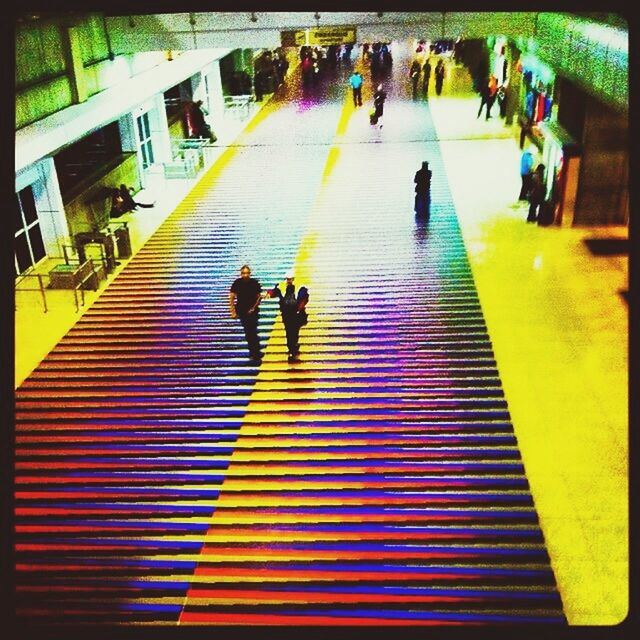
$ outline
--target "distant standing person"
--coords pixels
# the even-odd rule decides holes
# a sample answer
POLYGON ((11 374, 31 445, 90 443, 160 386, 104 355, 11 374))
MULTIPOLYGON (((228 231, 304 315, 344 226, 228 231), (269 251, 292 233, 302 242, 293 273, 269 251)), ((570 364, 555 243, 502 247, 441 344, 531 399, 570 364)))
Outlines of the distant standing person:
POLYGON ((429 169, 429 165, 428 161, 422 161, 422 167, 416 173, 414 178, 415 188, 415 212, 417 217, 428 219, 430 212, 430 190, 432 173, 429 169))
POLYGON ((419 78, 421 69, 420 64, 418 60, 414 59, 411 65, 410 70, 410 77, 412 84, 412 98, 415 100, 417 97, 419 78))
POLYGON ((362 88, 363 78, 359 71, 354 71, 349 79, 349 83, 352 89, 353 96, 354 106, 362 106, 362 101, 361 90, 362 88))
POLYGON ((429 84, 431 72, 431 66, 428 58, 424 64, 422 69, 423 73, 423 93, 426 97, 428 94, 429 84))
POLYGON ((379 84, 374 94, 374 99, 375 117, 377 121, 379 128, 382 128, 382 122, 381 120, 383 116, 384 105, 387 95, 383 88, 382 84, 379 84))
POLYGON ((229 306, 232 319, 239 318, 243 327, 252 363, 260 364, 262 357, 257 329, 259 316, 259 307, 261 299, 261 286, 258 280, 250 277, 251 271, 249 266, 245 264, 241 267, 240 276, 232 284, 229 294, 229 306))
POLYGON ((285 293, 283 294, 278 285, 268 292, 270 298, 278 297, 283 322, 285 329, 288 354, 288 362, 297 362, 300 350, 299 345, 299 332, 302 325, 306 324, 307 318, 305 308, 309 298, 307 287, 301 287, 296 296, 294 281, 294 276, 293 272, 288 272, 285 277, 286 281, 285 293))
POLYGON ((486 117, 487 121, 491 116, 490 113, 497 96, 498 86, 497 79, 495 76, 491 75, 488 82, 488 95, 486 113, 486 117))
POLYGON ((536 222, 538 214, 539 207, 544 203, 546 192, 544 181, 545 166, 543 164, 539 164, 532 176, 529 192, 529 211, 527 219, 527 222, 536 222))
MULTIPOLYGON (((488 106, 489 100, 489 89, 488 82, 486 82, 481 85, 480 90, 481 101, 477 115, 478 119, 481 115, 483 107, 486 107, 487 115, 490 107, 488 106)), ((488 118, 488 114, 486 117, 488 118)))
POLYGON ((443 61, 440 59, 437 64, 434 72, 435 78, 435 86, 437 95, 441 95, 443 83, 445 72, 443 61))
POLYGON ((527 200, 527 197, 530 190, 532 177, 532 171, 534 159, 535 147, 531 146, 524 150, 521 155, 520 166, 520 172, 522 184, 519 196, 519 200, 527 200))

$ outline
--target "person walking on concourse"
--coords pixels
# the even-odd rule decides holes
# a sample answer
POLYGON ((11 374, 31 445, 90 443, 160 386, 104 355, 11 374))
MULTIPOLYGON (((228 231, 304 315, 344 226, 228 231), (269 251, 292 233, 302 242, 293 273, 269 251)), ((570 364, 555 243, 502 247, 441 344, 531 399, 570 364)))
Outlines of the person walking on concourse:
POLYGON ((232 319, 239 318, 243 327, 249 351, 252 364, 260 364, 262 357, 259 337, 257 331, 262 288, 258 280, 250 277, 251 273, 250 267, 245 264, 240 268, 240 277, 233 282, 229 294, 229 306, 232 319))
POLYGON ((382 128, 382 119, 384 111, 384 105, 387 95, 383 88, 383 84, 379 84, 373 98, 375 113, 374 111, 375 123, 380 128, 382 128))
POLYGON ((363 78, 359 71, 354 71, 349 79, 349 83, 352 89, 353 95, 354 107, 362 106, 362 100, 361 91, 363 82, 363 78))
POLYGON ((428 220, 430 212, 430 190, 432 173, 429 169, 429 165, 428 161, 422 161, 422 167, 416 173, 414 178, 415 188, 415 205, 414 209, 417 217, 428 220))
POLYGON ((294 281, 294 273, 290 271, 285 275, 286 285, 284 296, 278 285, 268 292, 269 297, 274 298, 278 298, 283 322, 285 329, 288 354, 288 362, 297 362, 300 350, 299 345, 299 333, 300 329, 307 321, 307 315, 304 309, 309 299, 308 291, 306 287, 300 287, 296 296, 294 281))

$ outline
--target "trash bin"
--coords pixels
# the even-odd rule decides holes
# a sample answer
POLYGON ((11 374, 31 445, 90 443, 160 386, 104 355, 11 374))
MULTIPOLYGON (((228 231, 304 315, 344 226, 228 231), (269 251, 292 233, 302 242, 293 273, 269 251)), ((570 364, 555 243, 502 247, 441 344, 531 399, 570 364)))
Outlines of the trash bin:
POLYGON ((119 258, 131 258, 132 252, 129 229, 125 226, 117 228, 114 233, 116 240, 116 244, 119 258))

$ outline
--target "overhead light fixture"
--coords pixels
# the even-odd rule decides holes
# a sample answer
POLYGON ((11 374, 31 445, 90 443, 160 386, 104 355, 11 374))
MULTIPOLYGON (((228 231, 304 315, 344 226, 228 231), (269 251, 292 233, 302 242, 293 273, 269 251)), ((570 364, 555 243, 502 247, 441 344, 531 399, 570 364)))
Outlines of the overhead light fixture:
POLYGON ((318 21, 320 20, 320 14, 316 11, 314 15, 315 20, 318 21))
POLYGON ((250 20, 255 23, 256 21, 257 23, 257 18, 255 13, 253 12, 251 12, 250 16, 250 20))
POLYGON ((379 18, 383 17, 384 13, 382 12, 377 12, 377 14, 376 14, 378 18, 379 18))

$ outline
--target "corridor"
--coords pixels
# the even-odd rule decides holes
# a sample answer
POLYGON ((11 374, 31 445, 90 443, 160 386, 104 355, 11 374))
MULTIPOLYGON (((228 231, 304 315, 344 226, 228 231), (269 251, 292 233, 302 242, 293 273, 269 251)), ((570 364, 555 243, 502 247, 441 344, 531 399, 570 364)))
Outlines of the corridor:
MULTIPOLYGON (((567 624, 564 581, 555 574, 532 491, 520 441, 530 442, 530 432, 515 433, 488 326, 481 267, 473 273, 468 256, 474 247, 460 230, 462 187, 455 198, 448 155, 457 141, 444 145, 435 131, 448 96, 411 101, 404 60, 398 59, 386 87, 388 95, 382 130, 368 125, 371 89, 367 70, 364 107, 355 110, 346 87, 347 68, 304 92, 295 79, 267 105, 16 392, 16 555, 19 616, 44 623, 107 623, 335 625, 446 625, 530 623, 567 624), (294 270, 297 284, 310 288, 309 324, 301 330, 301 363, 287 363, 284 331, 275 302, 263 301, 259 328, 265 356, 260 368, 249 365, 241 326, 229 317, 227 290, 245 262, 266 289, 294 270), (431 220, 420 224, 413 215, 413 175, 425 159, 433 170, 431 220)), ((617 404, 611 420, 621 450, 615 504, 624 503, 626 443, 617 404)), ((547 232, 521 224, 518 233, 547 232)), ((601 621, 617 614, 612 606, 601 621)), ((623 555, 626 539, 614 551, 623 555)))

